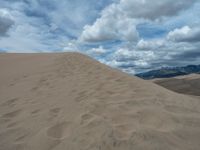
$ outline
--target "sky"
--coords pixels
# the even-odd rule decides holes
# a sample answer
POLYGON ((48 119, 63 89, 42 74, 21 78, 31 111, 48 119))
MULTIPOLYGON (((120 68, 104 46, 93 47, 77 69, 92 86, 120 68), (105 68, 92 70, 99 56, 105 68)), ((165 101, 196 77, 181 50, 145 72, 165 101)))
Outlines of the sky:
POLYGON ((200 0, 120 0, 32 0, 0 0, 0 52, 15 53, 55 52, 65 52, 74 51, 86 54, 98 60, 103 63, 122 70, 129 73, 133 74, 163 67, 167 67, 182 66, 192 64, 200 64, 200 0))

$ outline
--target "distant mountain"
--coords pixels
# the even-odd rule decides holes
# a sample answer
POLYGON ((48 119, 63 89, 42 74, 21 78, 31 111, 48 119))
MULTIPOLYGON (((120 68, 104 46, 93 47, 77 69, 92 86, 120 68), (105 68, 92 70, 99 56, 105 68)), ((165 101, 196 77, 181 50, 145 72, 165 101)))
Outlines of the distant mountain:
POLYGON ((179 67, 163 68, 156 70, 154 70, 142 73, 137 74, 135 75, 141 78, 146 79, 162 78, 166 78, 178 76, 183 75, 187 75, 193 73, 200 73, 200 65, 187 65, 189 66, 179 67))

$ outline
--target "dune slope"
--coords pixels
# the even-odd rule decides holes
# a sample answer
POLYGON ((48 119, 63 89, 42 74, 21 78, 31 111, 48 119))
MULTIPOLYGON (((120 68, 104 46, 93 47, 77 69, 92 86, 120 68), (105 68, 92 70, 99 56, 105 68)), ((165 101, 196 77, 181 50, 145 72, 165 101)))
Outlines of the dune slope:
POLYGON ((5 150, 107 150, 153 150, 158 149, 167 150, 171 149, 176 150, 199 150, 200 144, 200 100, 187 96, 175 93, 150 82, 133 77, 119 71, 106 66, 84 55, 75 53, 68 53, 64 54, 0 54, 0 61, 0 149, 5 150))
POLYGON ((192 74, 188 75, 182 76, 172 78, 160 79, 154 79, 153 81, 157 84, 162 86, 170 90, 180 93, 187 94, 189 95, 200 96, 200 74, 192 74))

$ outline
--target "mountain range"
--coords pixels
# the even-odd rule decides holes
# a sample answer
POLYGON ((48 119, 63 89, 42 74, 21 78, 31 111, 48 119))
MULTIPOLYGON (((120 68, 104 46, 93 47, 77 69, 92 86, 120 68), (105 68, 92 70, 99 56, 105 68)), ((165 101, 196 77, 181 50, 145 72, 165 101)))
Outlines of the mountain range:
POLYGON ((149 80, 147 79, 162 78, 168 78, 182 75, 186 75, 190 74, 195 73, 199 74, 200 72, 200 65, 187 65, 189 66, 179 67, 167 67, 155 70, 152 70, 150 71, 137 74, 136 75, 136 76, 141 78, 145 79, 149 80))

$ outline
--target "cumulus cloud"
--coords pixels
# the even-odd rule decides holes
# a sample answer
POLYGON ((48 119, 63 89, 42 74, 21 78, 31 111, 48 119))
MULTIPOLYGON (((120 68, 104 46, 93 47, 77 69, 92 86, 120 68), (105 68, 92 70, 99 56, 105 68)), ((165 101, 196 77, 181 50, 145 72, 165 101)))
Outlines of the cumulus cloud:
POLYGON ((156 54, 152 51, 149 50, 145 51, 141 51, 134 49, 123 48, 119 48, 119 49, 115 51, 109 59, 109 60, 106 61, 106 65, 107 64, 114 67, 119 68, 126 72, 130 73, 134 73, 142 70, 145 69, 149 68, 151 66, 151 62, 157 58, 156 54))
POLYGON ((97 19, 95 23, 92 25, 87 25, 84 27, 84 31, 82 33, 81 38, 80 36, 81 41, 92 42, 99 42, 111 40, 118 40, 133 41, 137 41, 138 39, 138 34, 136 30, 135 23, 136 25, 136 20, 134 19, 129 18, 120 10, 118 9, 116 4, 113 4, 104 9, 101 15, 101 18, 97 19))
POLYGON ((72 0, 74 1, 66 0, 59 0, 59 2, 55 0, 1 0, 0 5, 0 9, 5 9, 13 16, 12 20, 7 17, 1 17, 2 15, 0 13, 0 36, 6 34, 10 37, 2 37, 0 40, 1 49, 12 52, 25 51, 34 51, 38 52, 45 51, 56 51, 65 49, 69 45, 62 45, 63 42, 68 43, 72 40, 77 39, 81 32, 84 25, 94 21, 103 7, 111 2, 111 0, 101 0, 100 2, 84 0, 72 0), (12 24, 12 29, 10 28, 12 24))
POLYGON ((155 58, 154 52, 152 51, 143 51, 131 50, 124 48, 122 48, 118 50, 114 53, 114 57, 115 57, 117 61, 121 61, 121 62, 129 60, 133 61, 137 60, 141 60, 141 59, 145 61, 147 61, 151 59, 155 58))
POLYGON ((67 43, 68 44, 63 44, 64 46, 63 51, 66 52, 74 52, 72 51, 78 52, 79 50, 78 45, 77 47, 76 41, 73 40, 67 43))
POLYGON ((147 41, 146 39, 146 41, 142 39, 137 43, 136 47, 141 50, 156 49, 163 47, 165 44, 165 40, 162 39, 150 40, 147 41))
POLYGON ((86 53, 93 56, 100 56, 106 53, 108 51, 102 47, 104 46, 100 46, 96 48, 93 48, 87 51, 86 53))
POLYGON ((124 47, 117 49, 107 60, 107 64, 117 68, 119 68, 126 72, 130 73, 134 73, 143 72, 148 70, 157 69, 161 67, 178 66, 182 66, 190 64, 196 64, 200 63, 200 58, 198 46, 199 48, 200 44, 200 43, 178 42, 173 42, 169 41, 166 37, 162 37, 164 38, 152 39, 146 40, 142 39, 134 46, 130 46, 124 45, 124 47))
POLYGON ((110 5, 101 12, 101 17, 96 20, 93 25, 87 25, 85 26, 83 31, 81 37, 80 36, 81 41, 86 42, 99 42, 113 40, 118 40, 133 41, 137 41, 139 37, 138 38, 138 34, 136 30, 136 22, 137 22, 134 18, 130 18, 126 16, 125 12, 120 9, 119 4, 113 3, 114 4, 110 5))
POLYGON ((188 26, 184 26, 184 27, 177 29, 174 30, 170 32, 169 33, 167 37, 167 39, 175 42, 199 42, 200 40, 200 28, 198 27, 191 28, 188 26))
POLYGON ((184 0, 175 0, 177 1, 169 0, 164 0, 160 1, 154 0, 121 0, 117 3, 114 3, 103 10, 101 14, 101 17, 96 20, 93 25, 86 25, 82 34, 80 38, 82 41, 89 42, 99 42, 111 40, 125 40, 130 42, 135 41, 137 41, 139 37, 136 28, 137 24, 141 22, 143 18, 144 19, 152 20, 167 16, 172 16, 176 15, 182 10, 191 6, 196 0, 190 0, 192 1, 184 0))
POLYGON ((10 28, 11 28, 14 23, 14 20, 13 22, 12 17, 6 9, 0 9, 0 36, 5 36, 10 28))

